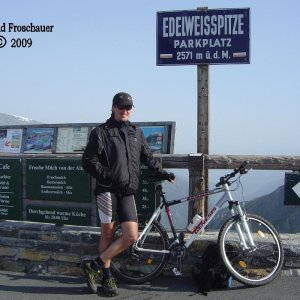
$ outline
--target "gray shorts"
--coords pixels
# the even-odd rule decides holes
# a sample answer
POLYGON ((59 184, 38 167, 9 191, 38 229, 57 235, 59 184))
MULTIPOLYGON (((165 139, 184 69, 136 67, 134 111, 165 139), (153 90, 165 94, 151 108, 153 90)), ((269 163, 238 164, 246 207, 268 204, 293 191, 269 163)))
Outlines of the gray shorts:
POLYGON ((100 194, 96 197, 98 209, 99 216, 101 223, 105 224, 110 223, 116 221, 116 214, 120 223, 130 221, 137 222, 137 212, 136 208, 135 199, 133 195, 125 195, 117 193, 106 192, 100 194))

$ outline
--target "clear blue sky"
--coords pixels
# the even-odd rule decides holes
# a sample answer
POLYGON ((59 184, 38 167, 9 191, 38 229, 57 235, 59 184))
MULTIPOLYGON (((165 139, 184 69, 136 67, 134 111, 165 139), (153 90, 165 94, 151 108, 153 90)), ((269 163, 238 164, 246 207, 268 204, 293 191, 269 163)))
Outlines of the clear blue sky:
POLYGON ((34 44, 28 49, 16 49, 6 46, 0 50, 1 112, 27 117, 47 123, 103 122, 110 114, 112 96, 119 91, 126 91, 133 95, 135 106, 132 121, 176 121, 175 153, 196 153, 196 121, 197 97, 196 66, 156 66, 156 11, 191 10, 201 6, 211 8, 251 8, 251 63, 244 65, 210 65, 210 154, 299 155, 300 150, 299 129, 300 96, 299 87, 300 20, 299 16, 300 4, 299 0, 230 1, 134 0, 130 1, 68 0, 0 0, 0 24, 11 22, 22 25, 32 22, 37 25, 54 25, 53 33, 0 33, 8 39, 22 37, 31 38, 34 44))

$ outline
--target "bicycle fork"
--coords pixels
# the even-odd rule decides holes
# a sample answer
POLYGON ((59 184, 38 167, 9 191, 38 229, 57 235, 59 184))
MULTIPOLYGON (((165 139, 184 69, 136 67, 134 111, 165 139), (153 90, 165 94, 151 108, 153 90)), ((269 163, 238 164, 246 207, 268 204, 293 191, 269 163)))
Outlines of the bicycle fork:
POLYGON ((246 219, 246 215, 244 211, 242 209, 239 203, 236 203, 236 208, 238 213, 237 216, 239 217, 240 223, 237 222, 235 225, 236 225, 236 229, 238 233, 241 244, 243 248, 243 250, 247 250, 252 251, 256 249, 256 246, 253 240, 251 232, 249 228, 248 223, 246 219), (243 232, 246 234, 247 240, 247 242, 244 235, 243 232), (248 245, 247 243, 248 240, 248 245))
POLYGON ((243 250, 248 250, 252 251, 256 249, 256 246, 253 240, 250 229, 249 228, 248 223, 246 219, 246 215, 244 210, 242 209, 240 204, 238 201, 234 201, 230 192, 229 191, 228 185, 226 183, 225 188, 226 194, 231 204, 235 204, 237 212, 237 214, 231 206, 230 210, 232 215, 238 217, 240 221, 240 223, 237 222, 235 225, 236 225, 236 229, 238 233, 241 244, 243 248, 243 250), (243 231, 246 235, 247 239, 250 245, 247 244, 245 237, 243 233, 243 231))

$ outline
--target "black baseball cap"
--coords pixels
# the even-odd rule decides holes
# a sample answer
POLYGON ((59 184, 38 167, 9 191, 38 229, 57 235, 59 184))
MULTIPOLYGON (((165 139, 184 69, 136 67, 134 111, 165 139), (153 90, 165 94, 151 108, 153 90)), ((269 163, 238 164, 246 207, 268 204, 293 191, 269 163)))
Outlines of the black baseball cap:
POLYGON ((118 92, 113 98, 113 106, 122 107, 130 106, 134 106, 133 103, 131 95, 127 93, 123 92, 118 92))

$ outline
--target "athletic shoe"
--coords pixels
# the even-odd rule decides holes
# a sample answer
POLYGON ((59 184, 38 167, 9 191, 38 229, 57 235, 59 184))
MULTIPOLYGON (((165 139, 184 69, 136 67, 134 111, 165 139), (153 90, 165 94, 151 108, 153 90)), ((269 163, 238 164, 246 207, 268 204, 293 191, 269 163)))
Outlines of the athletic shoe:
POLYGON ((97 293, 97 282, 99 278, 102 274, 102 271, 100 270, 96 271, 91 267, 91 263, 89 262, 90 263, 85 263, 83 267, 85 273, 87 278, 87 284, 91 293, 97 293))
POLYGON ((115 281, 116 280, 112 277, 110 277, 110 278, 102 280, 102 290, 105 296, 109 297, 113 297, 118 295, 118 292, 117 287, 115 281))

